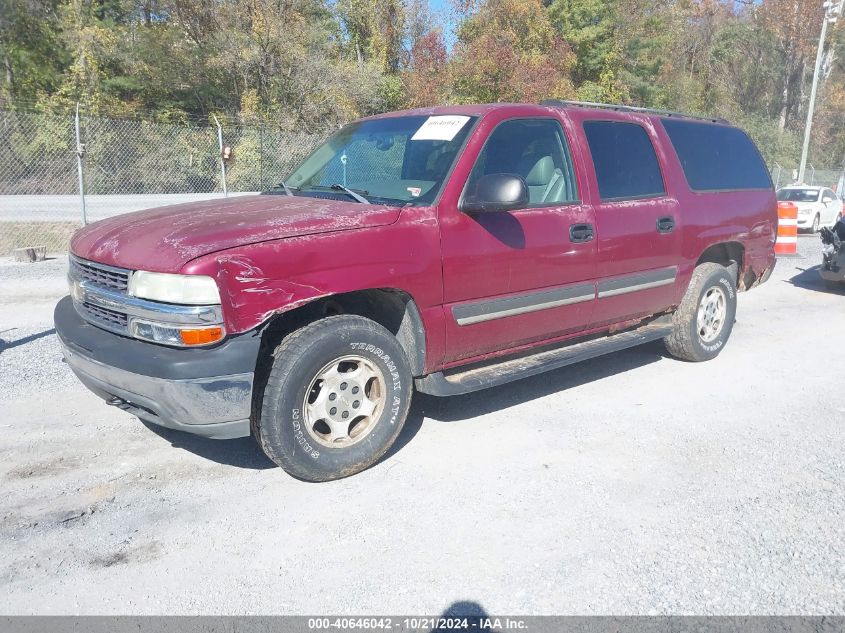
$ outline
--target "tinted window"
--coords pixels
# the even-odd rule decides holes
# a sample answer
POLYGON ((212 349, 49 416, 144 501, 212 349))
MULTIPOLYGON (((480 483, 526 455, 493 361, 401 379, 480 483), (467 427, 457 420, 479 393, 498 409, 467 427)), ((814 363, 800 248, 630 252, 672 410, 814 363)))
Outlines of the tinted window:
POLYGON ((777 191, 777 199, 780 201, 803 202, 816 202, 819 197, 819 190, 815 189, 787 188, 777 191))
POLYGON ((571 156, 561 127, 557 121, 546 119, 516 119, 506 121, 498 125, 489 136, 468 179, 466 190, 469 195, 473 194, 478 180, 481 176, 491 174, 515 174, 521 176, 528 186, 530 206, 547 206, 560 203, 576 201, 578 196, 571 156))
POLYGON ((737 128, 721 125, 671 119, 664 119, 663 124, 673 144, 682 165, 688 184, 693 190, 704 191, 752 189, 771 189, 771 184, 768 171, 758 151, 748 136, 737 128))
POLYGON ((665 190, 657 158, 652 144, 646 132, 640 125, 628 123, 605 121, 584 121, 584 127, 596 172, 601 200, 625 199, 649 197, 663 194, 665 190))

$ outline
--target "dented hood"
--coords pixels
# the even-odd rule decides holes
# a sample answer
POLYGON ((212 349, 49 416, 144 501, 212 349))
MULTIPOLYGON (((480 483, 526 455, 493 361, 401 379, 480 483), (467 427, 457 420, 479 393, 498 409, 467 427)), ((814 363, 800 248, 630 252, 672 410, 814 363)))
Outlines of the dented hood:
POLYGON ((79 257, 114 266, 160 272, 177 272, 188 262, 196 257, 239 246, 271 240, 386 225, 397 221, 400 208, 333 200, 275 195, 254 195, 182 204, 124 214, 94 223, 78 231, 71 240, 71 251, 79 257))

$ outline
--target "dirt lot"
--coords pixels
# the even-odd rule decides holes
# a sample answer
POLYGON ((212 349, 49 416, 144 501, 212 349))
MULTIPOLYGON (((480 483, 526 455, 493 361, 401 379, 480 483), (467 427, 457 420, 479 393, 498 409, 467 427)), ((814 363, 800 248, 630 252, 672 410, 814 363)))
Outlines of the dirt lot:
POLYGON ((449 399, 417 396, 407 428, 389 457, 364 474, 329 484, 303 484, 273 467, 250 439, 218 442, 148 427, 84 391, 60 362, 50 311, 64 287, 62 258, 40 265, 0 265, 0 612, 53 614, 302 613, 439 613, 456 601, 475 601, 489 613, 626 614, 845 613, 845 404, 841 376, 845 295, 826 292, 812 269, 819 261, 817 237, 799 239, 803 258, 781 260, 769 284, 741 296, 737 323, 726 351, 712 363, 686 364, 663 356, 661 345, 650 345, 486 392, 449 399))

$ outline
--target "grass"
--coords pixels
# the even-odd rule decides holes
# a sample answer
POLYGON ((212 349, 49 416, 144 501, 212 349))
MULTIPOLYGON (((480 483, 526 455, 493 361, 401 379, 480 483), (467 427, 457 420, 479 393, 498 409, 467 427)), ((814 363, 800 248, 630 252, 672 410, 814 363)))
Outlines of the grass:
POLYGON ((76 222, 38 222, 0 221, 0 255, 10 255, 15 248, 46 246, 48 252, 61 252, 67 250, 70 238, 75 231, 80 228, 80 224, 76 222))

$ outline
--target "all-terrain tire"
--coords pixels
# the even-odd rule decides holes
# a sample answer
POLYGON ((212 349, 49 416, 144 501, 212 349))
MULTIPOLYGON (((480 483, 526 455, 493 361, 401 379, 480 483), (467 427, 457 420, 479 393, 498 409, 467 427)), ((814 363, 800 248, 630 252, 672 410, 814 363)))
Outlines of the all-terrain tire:
POLYGON ((735 319, 737 302, 737 296, 735 280, 726 267, 713 263, 703 263, 695 268, 687 291, 679 307, 673 315, 674 331, 663 340, 670 354, 679 359, 696 362, 705 361, 714 358, 722 351, 730 336, 735 319), (717 330, 717 324, 709 318, 709 313, 702 319, 698 313, 707 311, 701 306, 710 307, 715 295, 717 302, 720 296, 724 303, 724 312, 717 330))
POLYGON ((328 317, 307 325, 287 336, 275 350, 260 409, 253 422, 253 433, 269 458, 293 476, 306 481, 327 481, 346 477, 366 469, 383 456, 399 435, 408 413, 412 392, 411 374, 405 354, 395 337, 381 325, 360 316, 341 315, 328 317), (369 418, 366 432, 356 439, 331 435, 348 419, 352 426, 347 429, 347 435, 354 435, 356 411, 365 388, 363 383, 343 378, 345 371, 355 372, 365 367, 371 385, 378 387, 378 396, 371 399, 382 403, 369 418), (316 420, 321 414, 313 414, 313 399, 323 402, 322 420, 316 420))

